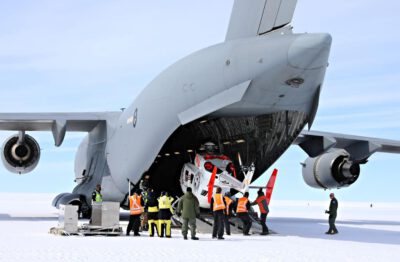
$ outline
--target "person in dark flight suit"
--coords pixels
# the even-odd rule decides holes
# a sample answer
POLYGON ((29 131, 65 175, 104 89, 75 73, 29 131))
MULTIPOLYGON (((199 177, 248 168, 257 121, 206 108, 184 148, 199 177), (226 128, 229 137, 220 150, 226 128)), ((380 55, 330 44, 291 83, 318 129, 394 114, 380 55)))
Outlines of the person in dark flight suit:
POLYGON ((326 210, 325 213, 329 214, 329 228, 326 234, 337 234, 338 232, 338 231, 335 225, 335 221, 337 216, 338 202, 334 195, 334 193, 331 193, 330 196, 331 201, 330 203, 329 210, 326 210))

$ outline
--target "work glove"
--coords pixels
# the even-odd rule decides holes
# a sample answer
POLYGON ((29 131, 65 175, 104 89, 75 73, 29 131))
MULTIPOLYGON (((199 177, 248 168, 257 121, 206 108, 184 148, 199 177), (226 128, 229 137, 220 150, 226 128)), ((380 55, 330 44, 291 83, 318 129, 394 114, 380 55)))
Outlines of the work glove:
POLYGON ((196 214, 196 218, 200 218, 200 214, 196 214))

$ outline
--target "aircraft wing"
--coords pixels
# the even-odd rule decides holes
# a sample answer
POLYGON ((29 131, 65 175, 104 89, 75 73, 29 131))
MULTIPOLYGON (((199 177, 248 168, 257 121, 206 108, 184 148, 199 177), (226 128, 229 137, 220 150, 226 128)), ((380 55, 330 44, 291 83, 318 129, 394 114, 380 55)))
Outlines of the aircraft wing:
POLYGON ((55 146, 59 146, 62 144, 66 131, 74 131, 89 132, 101 122, 117 117, 122 113, 120 112, 111 112, 99 113, 93 112, 95 113, 0 113, 0 130, 21 131, 52 131, 55 141, 55 146))
POLYGON ((226 41, 235 39, 251 37, 264 34, 286 25, 290 23, 292 19, 297 2, 297 0, 235 0, 226 37, 226 41))
POLYGON ((358 136, 334 133, 314 131, 302 131, 293 143, 300 146, 310 157, 315 157, 326 152, 331 149, 344 149, 349 152, 351 156, 354 160, 361 161, 367 160, 369 156, 376 152, 395 153, 400 153, 400 141, 376 138, 358 136))

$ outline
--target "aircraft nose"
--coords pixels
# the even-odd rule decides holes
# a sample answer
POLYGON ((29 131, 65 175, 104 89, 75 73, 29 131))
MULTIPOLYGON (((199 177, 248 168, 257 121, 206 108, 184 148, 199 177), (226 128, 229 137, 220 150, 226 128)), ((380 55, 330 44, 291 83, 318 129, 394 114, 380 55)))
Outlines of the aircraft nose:
POLYGON ((293 42, 290 47, 288 51, 288 61, 289 65, 295 68, 304 69, 316 69, 327 66, 332 39, 331 35, 327 34, 304 34, 297 37, 293 42))

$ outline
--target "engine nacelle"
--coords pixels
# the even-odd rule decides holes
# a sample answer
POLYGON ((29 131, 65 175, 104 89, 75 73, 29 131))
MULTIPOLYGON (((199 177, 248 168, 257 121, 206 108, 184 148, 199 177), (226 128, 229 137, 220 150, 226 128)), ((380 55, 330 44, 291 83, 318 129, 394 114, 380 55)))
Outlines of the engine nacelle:
POLYGON ((346 187, 352 184, 358 179, 360 172, 360 165, 350 160, 350 154, 345 150, 337 150, 326 153, 314 158, 308 158, 303 165, 303 171, 302 169, 303 178, 307 185, 316 188, 322 188, 326 189, 346 187))
POLYGON ((7 139, 3 145, 2 160, 4 165, 10 172, 18 174, 23 174, 31 172, 37 165, 39 161, 40 157, 40 148, 38 144, 34 138, 28 135, 23 134, 22 138, 17 134, 7 139))

